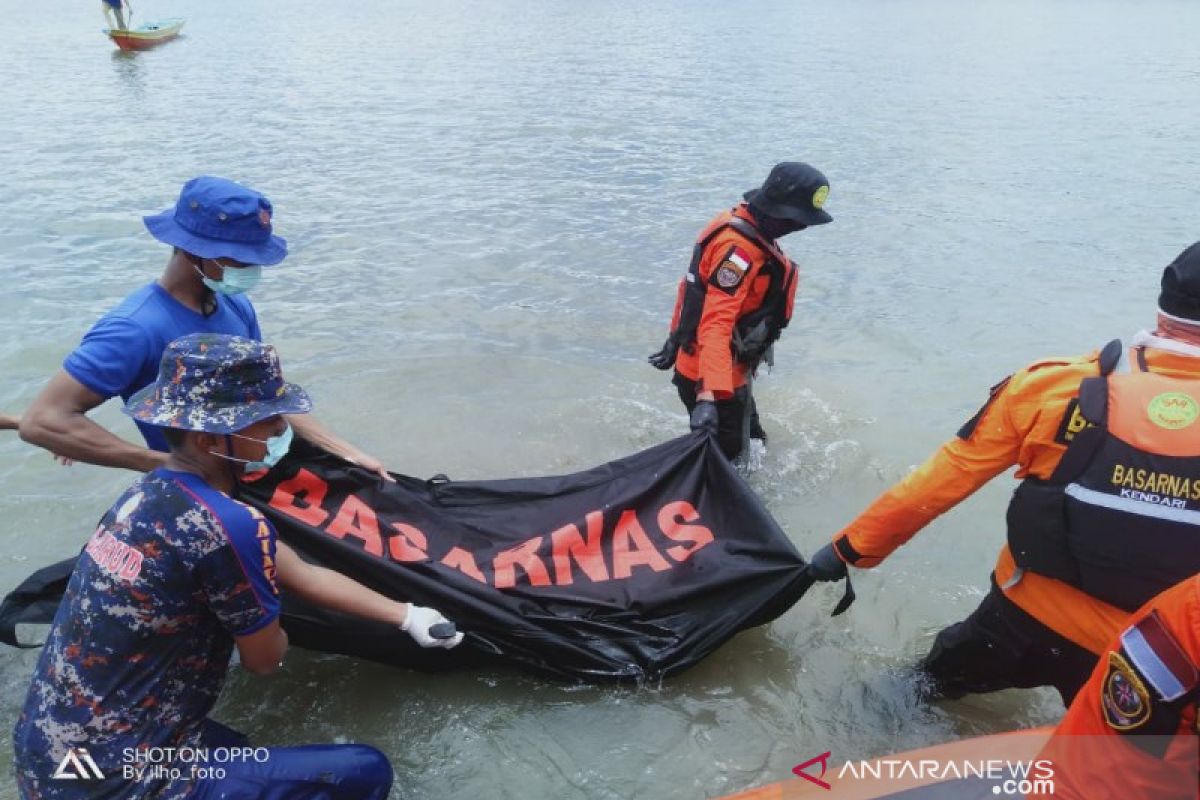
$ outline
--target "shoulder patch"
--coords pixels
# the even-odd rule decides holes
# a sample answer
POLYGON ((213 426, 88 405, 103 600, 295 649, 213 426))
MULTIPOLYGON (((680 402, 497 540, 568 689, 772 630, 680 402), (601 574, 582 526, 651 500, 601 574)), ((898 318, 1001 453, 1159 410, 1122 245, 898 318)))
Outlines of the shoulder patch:
POLYGON ((724 292, 733 295, 751 266, 751 256, 746 250, 736 245, 732 245, 722 260, 713 271, 709 282, 724 292))
POLYGON ((1085 419, 1079 408, 1079 398, 1073 398, 1068 405, 1054 439, 1057 443, 1065 445, 1070 443, 1078 434, 1093 424, 1085 419))
POLYGON ((1109 652, 1107 669, 1101 690, 1101 702, 1102 712, 1106 723, 1115 730, 1125 732, 1141 728, 1151 717, 1151 701, 1148 690, 1138 674, 1123 656, 1117 652, 1109 652))
POLYGON ((1121 633, 1121 644, 1131 663, 1154 691, 1161 700, 1169 702, 1179 699, 1196 687, 1200 680, 1200 675, 1195 665, 1183 650, 1159 617, 1157 611, 1152 612, 1121 633))

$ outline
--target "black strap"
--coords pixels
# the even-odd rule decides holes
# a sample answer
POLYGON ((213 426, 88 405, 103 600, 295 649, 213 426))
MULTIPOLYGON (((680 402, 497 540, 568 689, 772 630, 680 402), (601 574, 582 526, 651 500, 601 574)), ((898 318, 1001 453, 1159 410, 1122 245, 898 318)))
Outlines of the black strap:
POLYGON ((15 647, 27 648, 41 646, 42 642, 24 643, 17 640, 16 626, 21 623, 48 625, 52 623, 74 567, 76 559, 71 558, 38 570, 5 597, 0 609, 0 641, 15 647))
POLYGON ((1112 373, 1119 362, 1123 351, 1123 346, 1120 339, 1113 339, 1106 344, 1101 350, 1099 357, 1099 367, 1101 376, 1106 376, 1112 373))
POLYGON ((843 596, 839 601, 830 616, 835 617, 847 611, 856 599, 856 595, 853 589, 849 572, 848 570, 845 580, 845 588, 843 596))
POLYGON ((438 473, 426 480, 425 485, 431 499, 436 505, 442 505, 442 498, 439 492, 440 488, 452 482, 451 478, 443 473, 438 473))
POLYGON ((732 216, 726 224, 719 227, 715 233, 725 227, 730 227, 762 249, 770 261, 778 261, 782 254, 748 221, 740 217, 732 216))
POLYGON ((1105 425, 1107 421, 1108 403, 1108 376, 1097 376, 1084 379, 1080 384, 1079 399, 1079 412, 1091 424, 1101 426, 1105 425))
POLYGON ((1147 362, 1145 352, 1145 346, 1138 346, 1135 350, 1137 361, 1139 368, 1142 372, 1150 372, 1147 362))
MULTIPOLYGON (((849 572, 848 570, 844 582, 845 586, 843 595, 834 608, 831 617, 835 617, 847 611, 856 599, 856 594, 853 588, 849 572)), ((797 596, 797 601, 805 595, 810 588, 818 582, 807 568, 800 575, 801 588, 797 596)))
MULTIPOLYGON (((1118 338, 1107 343, 1101 350, 1098 361, 1099 375, 1081 380, 1078 399, 1078 412, 1091 425, 1075 434, 1047 483, 1065 485, 1079 476, 1087 467, 1105 436, 1107 423, 1108 403, 1108 377, 1120 362, 1124 346, 1118 338)), ((1137 348, 1140 356, 1142 348, 1137 348)))
POLYGON ((1098 376, 1085 379, 1081 384, 1079 396, 1079 412, 1091 425, 1076 433, 1049 479, 1048 483, 1065 485, 1081 475, 1091 461, 1107 433, 1108 378, 1098 376))

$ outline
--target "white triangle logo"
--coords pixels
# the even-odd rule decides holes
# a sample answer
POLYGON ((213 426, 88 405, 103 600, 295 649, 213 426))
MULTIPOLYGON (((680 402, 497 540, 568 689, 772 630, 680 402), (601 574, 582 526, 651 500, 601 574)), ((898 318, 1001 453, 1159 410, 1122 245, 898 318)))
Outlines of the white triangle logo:
POLYGON ((104 780, 104 775, 85 748, 80 747, 68 751, 60 763, 52 778, 56 780, 104 780))

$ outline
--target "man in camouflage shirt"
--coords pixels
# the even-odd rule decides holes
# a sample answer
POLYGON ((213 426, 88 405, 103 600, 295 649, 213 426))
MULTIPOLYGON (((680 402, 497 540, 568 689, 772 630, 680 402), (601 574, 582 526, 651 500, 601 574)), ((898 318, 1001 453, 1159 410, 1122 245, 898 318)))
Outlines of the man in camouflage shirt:
POLYGON ((307 564, 277 538, 272 525, 259 512, 229 497, 240 475, 270 468, 286 453, 291 431, 282 415, 307 413, 312 405, 301 387, 284 382, 275 349, 242 337, 195 333, 172 342, 165 351, 156 383, 130 398, 125 411, 139 421, 164 428, 172 451, 166 466, 150 472, 128 489, 104 516, 80 556, 41 657, 14 734, 18 787, 25 800, 231 798, 268 796, 377 800, 386 797, 393 780, 385 755, 363 744, 258 749, 254 758, 228 759, 206 773, 195 770, 195 753, 246 743, 243 737, 206 718, 218 698, 235 643, 244 669, 266 674, 280 667, 288 638, 279 625, 280 599, 277 584, 313 603, 401 626, 422 646, 455 647, 463 634, 434 639, 430 627, 453 628, 438 611, 386 598, 337 573, 307 564))

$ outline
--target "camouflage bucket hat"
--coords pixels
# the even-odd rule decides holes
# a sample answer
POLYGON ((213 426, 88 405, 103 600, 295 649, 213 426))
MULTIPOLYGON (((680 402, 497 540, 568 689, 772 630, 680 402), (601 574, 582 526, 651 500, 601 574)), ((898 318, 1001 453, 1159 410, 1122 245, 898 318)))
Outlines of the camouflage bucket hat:
POLYGON ((156 381, 130 397, 123 411, 138 422, 155 426, 213 433, 234 433, 273 415, 307 413, 313 407, 307 393, 297 385, 285 382, 276 348, 243 337, 209 333, 189 334, 171 342, 164 351, 156 381))

